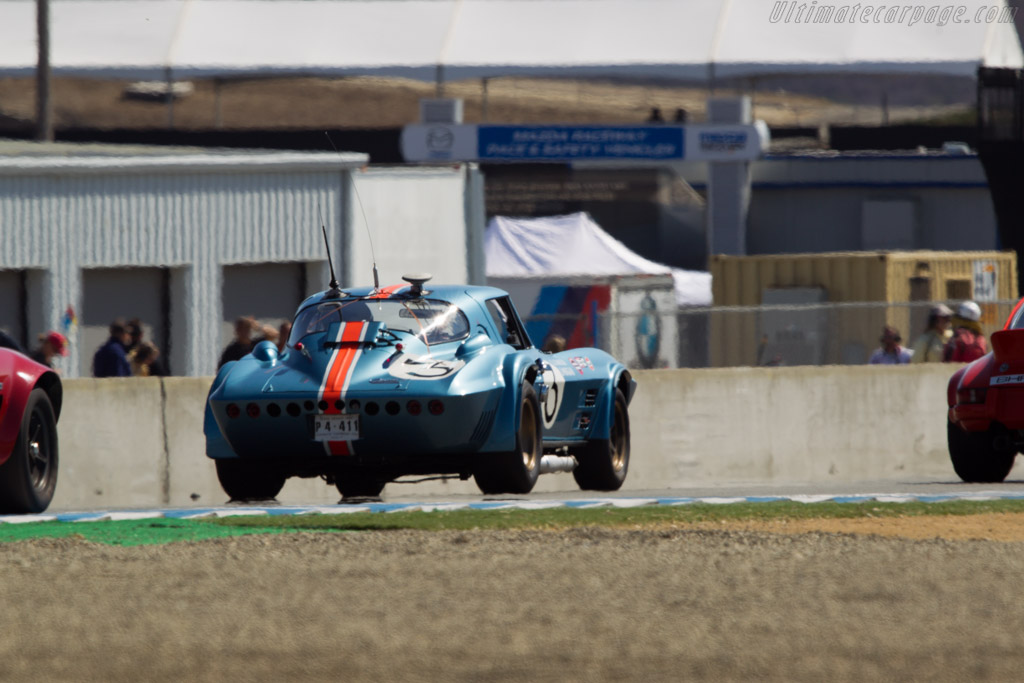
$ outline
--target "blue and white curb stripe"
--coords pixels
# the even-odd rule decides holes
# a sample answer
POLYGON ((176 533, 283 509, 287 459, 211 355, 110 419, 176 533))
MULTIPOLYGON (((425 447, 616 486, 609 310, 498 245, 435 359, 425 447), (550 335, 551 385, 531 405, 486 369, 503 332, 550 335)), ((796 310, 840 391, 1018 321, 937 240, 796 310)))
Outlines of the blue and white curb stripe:
POLYGON ((246 505, 194 508, 75 512, 23 515, 0 515, 0 524, 16 524, 38 522, 81 522, 122 521, 152 519, 196 519, 241 516, 261 516, 368 513, 384 513, 417 511, 428 512, 463 510, 531 510, 561 508, 628 508, 652 506, 673 506, 695 504, 727 504, 789 501, 805 503, 833 502, 838 503, 855 503, 876 502, 887 503, 1014 500, 1024 500, 1024 492, 978 491, 961 494, 933 494, 929 495, 896 493, 844 495, 804 495, 720 497, 608 498, 565 500, 491 500, 460 503, 399 503, 371 502, 355 504, 340 504, 332 506, 246 505))

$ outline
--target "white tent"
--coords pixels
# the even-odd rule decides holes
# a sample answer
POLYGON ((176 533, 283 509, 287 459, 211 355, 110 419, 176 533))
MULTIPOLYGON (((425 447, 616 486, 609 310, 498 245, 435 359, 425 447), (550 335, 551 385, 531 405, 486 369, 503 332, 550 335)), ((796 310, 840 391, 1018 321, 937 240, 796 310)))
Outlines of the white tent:
POLYGON ((561 216, 529 218, 492 217, 486 229, 484 243, 487 276, 493 278, 552 276, 571 278, 585 276, 620 276, 642 274, 672 274, 677 304, 689 306, 710 306, 712 301, 710 273, 672 268, 641 257, 604 231, 587 213, 580 212, 561 216))
MULTIPOLYGON (((969 0, 957 5, 829 5, 786 0, 380 0, 51 0, 51 65, 56 73, 135 78, 231 77, 258 74, 375 74, 408 76, 427 80, 528 74, 556 76, 658 76, 693 79, 805 72, 930 73, 973 75, 979 66, 1022 67, 1024 56, 1005 0, 969 0)), ((0 75, 31 74, 36 64, 35 0, 0 0, 0 75)))

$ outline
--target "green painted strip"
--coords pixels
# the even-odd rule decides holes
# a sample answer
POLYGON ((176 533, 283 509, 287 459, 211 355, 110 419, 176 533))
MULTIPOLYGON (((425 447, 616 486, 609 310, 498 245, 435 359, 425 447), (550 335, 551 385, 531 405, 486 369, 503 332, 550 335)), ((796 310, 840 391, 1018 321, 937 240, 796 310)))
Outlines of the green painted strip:
POLYGON ((245 527, 231 527, 198 520, 157 519, 90 522, 46 522, 0 525, 0 542, 13 542, 41 538, 78 538, 93 542, 119 546, 130 546, 160 544, 183 541, 199 541, 216 538, 265 533, 286 533, 295 531, 283 528, 245 527))

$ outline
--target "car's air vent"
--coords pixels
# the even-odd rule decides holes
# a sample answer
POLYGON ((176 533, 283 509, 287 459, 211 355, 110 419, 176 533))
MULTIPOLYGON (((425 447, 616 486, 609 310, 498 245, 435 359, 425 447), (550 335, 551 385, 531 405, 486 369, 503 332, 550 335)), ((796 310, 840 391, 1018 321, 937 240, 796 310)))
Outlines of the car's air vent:
POLYGON ((489 434, 495 414, 495 409, 482 412, 478 422, 470 438, 471 443, 477 445, 482 444, 489 434))
POLYGON ((596 404, 596 402, 598 391, 597 389, 590 389, 585 392, 583 407, 594 407, 596 404))

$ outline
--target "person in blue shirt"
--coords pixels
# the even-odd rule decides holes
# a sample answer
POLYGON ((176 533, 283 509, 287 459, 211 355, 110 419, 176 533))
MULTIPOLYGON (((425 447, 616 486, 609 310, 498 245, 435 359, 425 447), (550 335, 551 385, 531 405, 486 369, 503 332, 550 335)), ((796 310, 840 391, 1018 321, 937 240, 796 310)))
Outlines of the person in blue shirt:
POLYGON ((869 364, 910 364, 913 352, 901 346, 901 335, 893 326, 885 325, 880 340, 881 346, 873 352, 869 360, 869 364))
POLYGON ((121 320, 116 320, 109 325, 110 337, 107 342, 98 348, 93 358, 93 376, 98 377, 119 377, 131 375, 131 370, 126 351, 131 342, 131 338, 125 324, 121 320))

